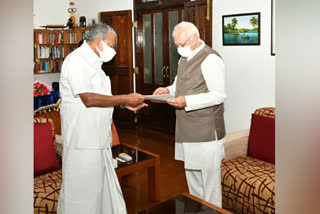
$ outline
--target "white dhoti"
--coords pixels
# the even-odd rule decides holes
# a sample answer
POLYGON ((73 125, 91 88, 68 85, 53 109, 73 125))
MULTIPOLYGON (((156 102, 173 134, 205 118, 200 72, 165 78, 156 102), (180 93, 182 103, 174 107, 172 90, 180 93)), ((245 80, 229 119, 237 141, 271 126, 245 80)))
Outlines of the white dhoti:
POLYGON ((216 141, 196 143, 175 143, 175 159, 178 160, 184 161, 185 171, 186 175, 186 179, 188 184, 189 193, 204 200, 217 206, 222 207, 221 179, 221 163, 225 156, 224 149, 224 143, 225 139, 223 139, 216 141))
POLYGON ((57 214, 126 214, 126 208, 119 182, 112 164, 111 148, 98 150, 74 149, 64 148, 63 153, 63 166, 62 170, 63 176, 63 181, 58 203, 57 214))

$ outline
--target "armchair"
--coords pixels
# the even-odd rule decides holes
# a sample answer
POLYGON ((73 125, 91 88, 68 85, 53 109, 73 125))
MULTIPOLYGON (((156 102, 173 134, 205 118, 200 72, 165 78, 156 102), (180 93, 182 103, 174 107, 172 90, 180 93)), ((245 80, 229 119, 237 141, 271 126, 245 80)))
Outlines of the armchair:
POLYGON ((275 175, 274 152, 274 128, 275 108, 262 108, 256 110, 252 117, 252 121, 250 131, 246 130, 233 133, 226 136, 225 147, 225 159, 222 163, 221 168, 222 195, 224 208, 234 213, 250 213, 255 214, 266 213, 270 214, 275 212, 275 175), (263 122, 255 120, 255 117, 266 121, 267 125, 263 122))

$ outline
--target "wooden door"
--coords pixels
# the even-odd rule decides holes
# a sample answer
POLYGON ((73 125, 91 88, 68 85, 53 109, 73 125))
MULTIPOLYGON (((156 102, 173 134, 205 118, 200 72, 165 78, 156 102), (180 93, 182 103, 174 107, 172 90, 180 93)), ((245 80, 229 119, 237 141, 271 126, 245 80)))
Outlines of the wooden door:
MULTIPOLYGON (((109 62, 103 64, 102 68, 106 74, 110 76, 112 87, 112 93, 116 95, 132 93, 133 91, 133 79, 132 38, 132 25, 131 10, 124 11, 100 12, 100 21, 109 25, 114 29, 117 34, 117 42, 115 48, 117 53, 115 57, 109 62)), ((121 125, 133 125, 134 117, 134 113, 127 110, 115 107, 113 118, 115 123, 121 125)))
POLYGON ((198 0, 194 1, 187 2, 186 1, 184 11, 185 9, 185 21, 191 22, 196 25, 199 30, 200 36, 200 37, 207 45, 211 47, 212 45, 212 1, 210 0, 198 0))
MULTIPOLYGON (((177 72, 177 64, 180 57, 179 56, 175 47, 171 34, 175 25, 182 21, 183 17, 183 7, 176 7, 172 8, 152 9, 141 11, 135 16, 138 22, 138 26, 136 30, 136 64, 139 68, 139 73, 137 76, 137 91, 145 95, 152 94, 155 89, 159 87, 165 87, 171 84, 177 72)), ((142 110, 140 116, 143 126, 146 127, 163 131, 173 133, 175 125, 174 108, 166 104, 149 103, 149 107, 142 110)))

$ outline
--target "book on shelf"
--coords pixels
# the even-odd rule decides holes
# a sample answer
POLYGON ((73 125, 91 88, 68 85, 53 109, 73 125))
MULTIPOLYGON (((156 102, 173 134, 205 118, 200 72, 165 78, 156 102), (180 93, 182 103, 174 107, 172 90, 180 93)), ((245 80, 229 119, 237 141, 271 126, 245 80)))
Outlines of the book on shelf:
POLYGON ((70 44, 76 44, 76 33, 71 33, 69 34, 70 44))
POLYGON ((43 34, 40 32, 38 35, 39 44, 43 44, 43 34))
POLYGON ((82 32, 82 40, 86 40, 87 36, 89 31, 86 31, 82 32))

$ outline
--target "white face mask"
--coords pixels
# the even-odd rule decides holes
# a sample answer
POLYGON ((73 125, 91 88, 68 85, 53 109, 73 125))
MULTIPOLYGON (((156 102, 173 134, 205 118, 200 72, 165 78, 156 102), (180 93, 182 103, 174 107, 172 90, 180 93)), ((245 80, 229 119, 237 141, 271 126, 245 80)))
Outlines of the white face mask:
POLYGON ((112 58, 116 55, 116 51, 112 48, 107 45, 106 43, 101 40, 102 45, 103 47, 103 51, 99 51, 101 50, 97 47, 96 48, 99 53, 101 61, 103 62, 107 62, 111 60, 112 60, 112 58))
POLYGON ((177 50, 179 54, 183 57, 189 57, 191 55, 192 51, 190 45, 188 46, 182 47, 178 47, 177 50))
MULTIPOLYGON (((177 50, 179 54, 183 57, 187 57, 191 56, 192 52, 191 48, 191 44, 188 46, 182 47, 178 47, 177 50)), ((193 38, 193 34, 188 41, 187 42, 193 38)), ((199 42, 199 41, 198 39, 197 46, 199 42)), ((192 43, 193 45, 193 42, 192 43)))

